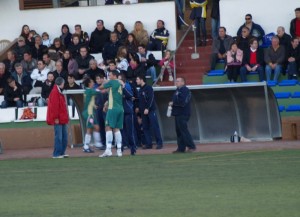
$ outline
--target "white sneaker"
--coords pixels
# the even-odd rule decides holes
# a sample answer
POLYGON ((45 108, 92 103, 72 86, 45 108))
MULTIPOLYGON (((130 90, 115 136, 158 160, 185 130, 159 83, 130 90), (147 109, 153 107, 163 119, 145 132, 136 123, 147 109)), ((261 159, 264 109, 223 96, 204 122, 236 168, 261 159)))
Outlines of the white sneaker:
POLYGON ((173 81, 173 76, 171 74, 169 77, 169 81, 173 81))
POLYGON ((104 150, 106 151, 101 155, 98 156, 102 158, 103 157, 108 157, 112 156, 112 152, 108 150, 104 150))
POLYGON ((54 156, 51 158, 56 159, 60 159, 65 157, 62 155, 58 155, 60 156, 54 156))
POLYGON ((117 149, 117 155, 118 157, 122 157, 122 150, 121 149, 117 149))
POLYGON ((163 79, 163 75, 160 76, 160 80, 162 83, 163 79))

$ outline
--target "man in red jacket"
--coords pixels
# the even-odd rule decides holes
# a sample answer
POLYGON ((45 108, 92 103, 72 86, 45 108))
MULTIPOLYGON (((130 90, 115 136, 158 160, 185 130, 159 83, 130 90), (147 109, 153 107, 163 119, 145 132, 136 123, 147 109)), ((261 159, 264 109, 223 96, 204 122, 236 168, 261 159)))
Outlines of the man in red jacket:
POLYGON ((69 119, 66 102, 64 95, 62 94, 62 90, 64 86, 65 82, 63 78, 59 77, 55 80, 55 84, 50 94, 48 99, 47 120, 46 120, 48 125, 54 125, 54 132, 55 136, 54 141, 54 147, 53 158, 64 158, 69 156, 65 154, 65 152, 68 141, 68 131, 67 126, 69 119))

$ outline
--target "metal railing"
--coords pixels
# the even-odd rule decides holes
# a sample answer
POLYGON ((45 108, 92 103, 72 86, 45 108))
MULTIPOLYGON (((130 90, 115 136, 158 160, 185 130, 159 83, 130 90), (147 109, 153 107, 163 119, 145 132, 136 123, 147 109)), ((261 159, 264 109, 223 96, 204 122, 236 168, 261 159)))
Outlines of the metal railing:
MULTIPOLYGON (((192 59, 198 59, 200 56, 198 52, 197 51, 197 47, 196 32, 196 28, 193 22, 192 24, 190 24, 185 32, 179 41, 176 48, 172 53, 170 60, 174 60, 174 84, 175 86, 176 76, 176 54, 178 50, 182 44, 184 40, 188 34, 191 30, 194 32, 194 53, 192 53, 191 58, 192 59)), ((156 86, 158 81, 159 81, 160 75, 161 77, 163 72, 161 72, 158 77, 156 81, 154 81, 153 86, 156 86)))

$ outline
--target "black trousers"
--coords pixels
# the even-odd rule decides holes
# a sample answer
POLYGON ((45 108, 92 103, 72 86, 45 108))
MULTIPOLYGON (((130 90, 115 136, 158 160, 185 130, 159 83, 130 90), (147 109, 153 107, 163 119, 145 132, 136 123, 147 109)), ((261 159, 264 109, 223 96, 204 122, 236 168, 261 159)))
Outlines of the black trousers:
POLYGON ((184 152, 186 149, 186 147, 193 149, 195 148, 195 145, 191 135, 188 129, 188 128, 187 124, 190 117, 188 116, 182 115, 178 115, 180 116, 175 116, 175 122, 177 138, 177 142, 178 146, 177 150, 181 152, 184 152))

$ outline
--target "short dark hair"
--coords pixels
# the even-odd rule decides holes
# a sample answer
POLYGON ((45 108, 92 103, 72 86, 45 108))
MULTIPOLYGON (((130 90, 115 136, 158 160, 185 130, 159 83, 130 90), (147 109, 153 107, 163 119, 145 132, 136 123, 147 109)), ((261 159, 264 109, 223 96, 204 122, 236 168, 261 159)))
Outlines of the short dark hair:
POLYGON ((75 77, 73 74, 68 74, 68 77, 72 78, 76 78, 75 77))
POLYGON ((8 84, 9 83, 13 81, 15 81, 15 80, 13 76, 9 76, 6 80, 8 84))
POLYGON ((76 24, 75 27, 76 28, 77 27, 81 28, 81 25, 80 24, 76 24))
POLYGON ((50 71, 50 72, 47 73, 47 77, 50 73, 51 76, 51 73, 54 77, 54 73, 50 71))
POLYGON ((247 16, 251 18, 252 20, 252 15, 248 13, 248 14, 245 15, 246 18, 247 16))
POLYGON ((96 73, 98 74, 95 74, 95 79, 97 77, 104 78, 104 75, 100 73, 96 73))
POLYGON ((220 26, 219 29, 223 29, 226 33, 226 28, 224 26, 220 26))
POLYGON ((84 87, 88 87, 92 80, 90 77, 86 77, 83 81, 84 87))
POLYGON ((254 41, 257 41, 258 43, 258 39, 255 37, 251 38, 249 41, 249 45, 253 44, 254 41))
POLYGON ((144 81, 145 83, 146 79, 144 75, 138 75, 137 78, 139 78, 139 79, 144 81))
POLYGON ((139 44, 138 47, 141 47, 145 49, 147 47, 143 44, 139 44))
POLYGON ((31 51, 26 51, 22 54, 24 55, 25 54, 32 55, 31 51))
POLYGON ((162 22, 163 25, 165 25, 164 21, 159 19, 157 22, 159 21, 162 22))
POLYGON ((18 63, 15 63, 14 68, 21 67, 22 67, 22 64, 20 62, 16 62, 18 63))
POLYGON ((296 13, 296 11, 300 11, 300 8, 296 8, 295 11, 296 13))
POLYGON ((118 73, 120 72, 116 70, 113 70, 109 72, 111 73, 115 76, 117 77, 120 73, 118 73))

